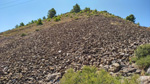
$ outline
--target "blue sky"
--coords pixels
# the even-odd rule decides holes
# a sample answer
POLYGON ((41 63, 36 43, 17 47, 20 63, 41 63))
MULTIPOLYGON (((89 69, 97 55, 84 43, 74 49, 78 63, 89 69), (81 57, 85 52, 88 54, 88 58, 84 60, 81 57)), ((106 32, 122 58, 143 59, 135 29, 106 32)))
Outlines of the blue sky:
POLYGON ((21 24, 19 23, 23 22, 26 24, 32 20, 37 20, 38 18, 42 18, 43 16, 47 16, 48 9, 55 8, 57 14, 65 13, 70 11, 77 2, 80 6, 82 10, 83 9, 86 7, 90 7, 92 9, 96 9, 99 11, 106 10, 111 13, 121 17, 124 18, 129 15, 133 13, 136 18, 136 23, 139 22, 141 26, 143 26, 150 27, 150 0, 0 0, 0 32, 1 32, 14 28, 16 24, 21 24))

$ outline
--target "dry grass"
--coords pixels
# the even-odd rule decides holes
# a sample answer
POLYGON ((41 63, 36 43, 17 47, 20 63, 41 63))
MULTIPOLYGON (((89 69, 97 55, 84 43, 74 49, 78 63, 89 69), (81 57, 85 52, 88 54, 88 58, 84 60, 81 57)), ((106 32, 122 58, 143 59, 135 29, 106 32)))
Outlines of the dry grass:
POLYGON ((0 33, 0 38, 3 37, 14 36, 19 35, 23 33, 29 34, 35 31, 37 30, 35 29, 39 29, 39 30, 43 29, 48 28, 56 24, 58 24, 68 22, 73 20, 75 19, 73 18, 78 16, 78 18, 82 18, 86 16, 79 16, 79 14, 75 14, 75 15, 70 13, 68 14, 67 15, 69 16, 66 17, 66 14, 61 15, 61 20, 57 22, 54 21, 54 19, 51 19, 51 21, 47 21, 47 19, 45 20, 43 20, 43 25, 39 25, 39 26, 34 23, 29 25, 17 28, 10 30, 0 33), (69 17, 72 16, 72 18, 69 17))
MULTIPOLYGON (((100 11, 101 12, 96 12, 90 11, 92 12, 85 12, 73 13, 69 13, 58 15, 61 16, 61 20, 57 22, 54 21, 54 19, 51 19, 49 22, 48 19, 43 20, 43 25, 38 26, 38 25, 35 24, 37 23, 30 24, 26 26, 21 27, 10 30, 0 33, 0 38, 5 37, 13 36, 17 36, 23 33, 29 34, 36 31, 36 29, 40 29, 39 30, 51 27, 51 26, 62 23, 69 22, 73 20, 77 20, 81 18, 89 18, 91 16, 97 16, 102 15, 106 18, 114 18, 114 17, 118 18, 118 16, 113 16, 115 15, 106 12, 100 11)), ((122 25, 121 23, 117 22, 112 22, 109 24, 114 25, 122 25)), ((132 23, 130 24, 137 26, 136 24, 132 23)), ((128 22, 130 21, 125 21, 128 22)))

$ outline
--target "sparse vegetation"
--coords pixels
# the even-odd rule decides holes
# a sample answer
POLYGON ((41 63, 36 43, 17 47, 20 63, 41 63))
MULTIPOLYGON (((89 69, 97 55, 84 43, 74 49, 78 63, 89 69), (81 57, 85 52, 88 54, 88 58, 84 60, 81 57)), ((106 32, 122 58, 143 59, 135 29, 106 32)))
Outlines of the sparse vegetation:
POLYGON ((47 20, 47 21, 51 21, 51 18, 50 18, 48 19, 47 20))
POLYGON ((19 26, 20 25, 16 25, 15 28, 18 28, 19 26))
POLYGON ((33 24, 34 22, 32 19, 31 23, 33 24))
POLYGON ((108 13, 105 9, 104 11, 100 11, 100 13, 108 13))
POLYGON ((37 23, 37 20, 34 20, 34 23, 37 23))
POLYGON ((54 17, 54 21, 56 21, 56 22, 61 20, 61 17, 59 15, 58 17, 54 17))
POLYGON ((130 22, 135 22, 135 18, 136 19, 134 15, 132 14, 128 16, 127 15, 126 20, 132 21, 130 22))
POLYGON ((26 36, 26 34, 24 33, 22 33, 21 36, 22 37, 26 36))
POLYGON ((75 21, 76 20, 80 19, 78 17, 74 17, 75 21))
POLYGON ((95 10, 93 11, 97 13, 98 12, 96 8, 95 10))
POLYGON ((66 14, 65 17, 68 17, 68 14, 66 14))
POLYGON ((54 8, 52 8, 52 9, 48 11, 48 18, 53 18, 56 14, 56 12, 54 8))
POLYGON ((138 21, 137 25, 140 26, 140 23, 138 21))
POLYGON ((90 8, 86 7, 83 11, 85 12, 89 11, 90 13, 90 8))
POLYGON ((132 61, 135 61, 138 66, 143 69, 148 68, 150 65, 150 44, 145 44, 143 45, 142 45, 138 47, 137 46, 137 50, 136 48, 134 55, 135 53, 135 57, 132 58, 132 61))
POLYGON ((39 29, 34 30, 37 31, 39 31, 39 29))
POLYGON ((142 45, 141 45, 138 47, 137 48, 135 51, 135 56, 139 58, 145 57, 149 55, 150 55, 150 44, 144 44, 142 45))
POLYGON ((24 23, 22 21, 20 24, 20 27, 24 26, 24 23))
POLYGON ((72 8, 71 13, 75 13, 73 12, 77 13, 81 11, 80 7, 77 3, 74 7, 73 5, 73 10, 72 8))
POLYGON ((97 68, 90 66, 84 66, 82 70, 80 71, 75 72, 73 69, 68 69, 66 73, 64 75, 60 81, 60 84, 138 84, 139 82, 137 80, 139 76, 137 75, 134 76, 129 79, 118 77, 114 77, 109 74, 109 73, 104 70, 97 70, 97 68), (121 81, 122 79, 122 83, 121 81))
POLYGON ((79 12, 80 14, 85 12, 83 10, 79 12))
POLYGON ((140 68, 144 69, 149 67, 150 65, 150 55, 147 55, 149 56, 143 57, 141 58, 136 60, 136 63, 140 68))
POLYGON ((93 16, 94 15, 97 14, 97 10, 96 9, 92 11, 93 16))
POLYGON ((47 18, 45 17, 44 15, 43 20, 47 18))
POLYGON ((38 25, 42 25, 43 24, 41 19, 38 19, 37 24, 38 25))

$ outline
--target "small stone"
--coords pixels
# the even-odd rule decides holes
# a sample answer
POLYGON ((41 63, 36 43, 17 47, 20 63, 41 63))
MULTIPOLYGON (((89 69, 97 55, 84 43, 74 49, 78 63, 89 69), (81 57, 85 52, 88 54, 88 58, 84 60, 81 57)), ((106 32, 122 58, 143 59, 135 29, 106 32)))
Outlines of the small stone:
POLYGON ((117 60, 114 60, 113 59, 112 64, 117 62, 115 61, 117 60))
POLYGON ((134 68, 128 68, 128 71, 131 72, 135 72, 137 70, 134 68))
POLYGON ((103 67, 108 69, 109 67, 109 65, 106 65, 103 67))
POLYGON ((12 78, 19 79, 23 77, 22 73, 16 73, 14 77, 12 78))
POLYGON ((9 67, 4 67, 3 72, 7 72, 8 68, 9 67))
POLYGON ((123 73, 128 73, 128 69, 126 68, 124 68, 123 71, 123 73))
POLYGON ((50 70, 53 71, 56 69, 53 67, 49 67, 50 70))
POLYGON ((46 80, 47 82, 52 81, 54 81, 56 77, 56 76, 60 75, 60 73, 56 73, 52 74, 49 73, 46 78, 46 80))
POLYGON ((112 66, 117 67, 121 66, 120 65, 119 63, 113 63, 112 66))
POLYGON ((134 63, 133 62, 132 67, 137 68, 139 67, 134 63))
POLYGON ((130 76, 134 73, 127 73, 127 76, 130 76))
POLYGON ((137 69, 135 73, 136 74, 140 74, 141 72, 141 70, 137 69))
POLYGON ((58 53, 61 53, 63 51, 59 50, 58 53))
POLYGON ((119 63, 113 63, 109 70, 107 71, 113 72, 114 72, 114 73, 119 71, 120 69, 121 68, 119 63))
POLYGON ((101 63, 99 66, 100 68, 104 68, 104 67, 101 63))
POLYGON ((114 70, 113 72, 118 72, 119 71, 121 67, 119 63, 114 63, 113 62, 112 67, 114 67, 113 71, 114 70))
POLYGON ((135 72, 137 70, 134 68, 124 68, 123 71, 123 73, 135 72))
POLYGON ((112 75, 115 74, 113 72, 109 72, 111 76, 112 75))
POLYGON ((88 58, 89 59, 93 58, 89 55, 88 58))

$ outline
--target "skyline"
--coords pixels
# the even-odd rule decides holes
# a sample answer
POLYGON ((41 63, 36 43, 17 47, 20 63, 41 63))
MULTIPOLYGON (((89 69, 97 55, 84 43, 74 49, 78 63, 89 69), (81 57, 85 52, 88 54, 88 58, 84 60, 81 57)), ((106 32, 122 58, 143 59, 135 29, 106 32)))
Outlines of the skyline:
POLYGON ((97 0, 93 1, 89 0, 71 0, 73 1, 67 0, 60 0, 62 1, 56 0, 55 1, 49 0, 42 1, 40 0, 23 0, 19 1, 15 0, 1 0, 0 3, 0 19, 1 17, 0 24, 0 32, 2 32, 6 31, 15 27, 15 25, 19 24, 22 22, 26 24, 32 20, 36 20, 45 16, 47 17, 48 10, 52 9, 50 8, 55 8, 57 15, 60 14, 68 12, 70 12, 70 11, 76 3, 80 5, 81 9, 83 9, 86 7, 88 7, 92 9, 92 10, 97 9, 98 11, 102 11, 105 10, 117 16, 124 18, 129 15, 132 14, 136 17, 135 23, 137 23, 139 22, 141 26, 150 27, 150 19, 147 18, 150 18, 150 1, 146 0, 142 0, 136 1, 137 0, 128 1, 130 0, 123 1, 117 0, 111 1, 113 0, 97 0))

